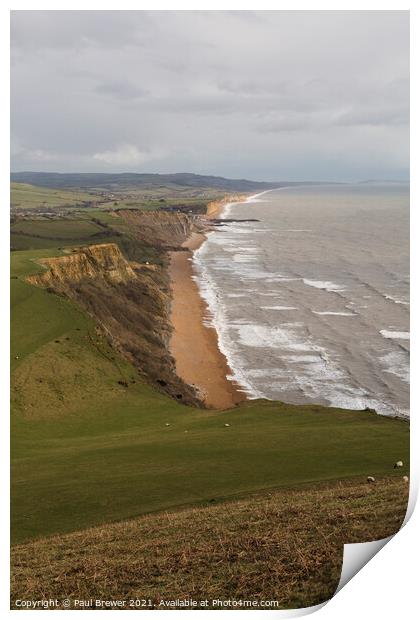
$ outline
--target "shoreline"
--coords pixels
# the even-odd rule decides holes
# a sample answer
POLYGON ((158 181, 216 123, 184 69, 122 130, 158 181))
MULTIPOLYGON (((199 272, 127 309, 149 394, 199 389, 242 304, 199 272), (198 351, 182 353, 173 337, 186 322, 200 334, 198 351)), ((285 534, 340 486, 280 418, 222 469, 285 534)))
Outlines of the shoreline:
POLYGON ((169 345, 170 352, 175 361, 176 374, 182 379, 197 390, 197 396, 202 399, 207 407, 213 409, 225 409, 234 407, 249 399, 246 390, 237 381, 229 379, 234 373, 219 345, 219 336, 215 327, 209 323, 210 310, 202 296, 195 280, 192 260, 194 253, 207 239, 207 233, 211 231, 211 220, 220 218, 227 206, 248 200, 265 193, 265 191, 257 194, 246 194, 227 196, 220 200, 210 202, 207 206, 207 212, 203 219, 208 220, 208 227, 201 233, 194 232, 181 246, 188 251, 173 251, 169 253, 170 261, 168 269, 172 293, 171 320, 173 330, 169 345))
POLYGON ((216 219, 220 217, 223 211, 226 206, 233 203, 246 202, 251 196, 244 194, 241 194, 232 196, 229 197, 227 196, 223 199, 210 202, 207 206, 207 211, 205 217, 207 220, 216 219))
MULTIPOLYGON (((212 279, 207 272, 205 261, 201 262, 197 255, 197 261, 199 265, 199 272, 203 274, 205 285, 203 289, 203 295, 209 316, 213 318, 214 328, 218 336, 217 344, 220 351, 225 359, 230 370, 230 377, 245 395, 245 400, 265 399, 272 400, 269 396, 261 393, 242 376, 241 366, 236 364, 229 334, 225 334, 225 322, 223 316, 223 312, 219 313, 219 295, 209 283, 212 279)), ((410 422, 409 409, 389 408, 386 402, 368 402, 362 405, 331 400, 326 397, 315 402, 310 398, 301 404, 316 404, 331 408, 340 408, 358 411, 373 410, 376 415, 410 422)), ((241 201, 232 199, 228 201, 220 201, 212 213, 210 224, 219 222, 215 219, 220 217, 220 222, 229 217, 231 208, 241 201)), ((244 197, 245 202, 251 202, 255 199, 273 190, 265 190, 265 191, 244 197)), ((234 222, 243 220, 230 219, 226 222, 234 222)), ((287 401, 298 404, 295 400, 287 401)), ((210 230, 217 229, 215 225, 210 230)))
MULTIPOLYGON (((196 388, 198 396, 202 398, 206 406, 211 409, 226 409, 234 407, 248 399, 241 386, 227 377, 232 374, 225 355, 220 351, 217 330, 208 322, 209 310, 194 278, 192 259, 194 253, 207 239, 207 234, 194 232, 182 245, 187 251, 170 251, 169 272, 172 294, 171 320, 173 331, 170 341, 170 351, 175 361, 176 374, 188 384, 196 388)), ((227 204, 246 200, 247 196, 242 196, 209 203, 206 219, 218 218, 227 204)))

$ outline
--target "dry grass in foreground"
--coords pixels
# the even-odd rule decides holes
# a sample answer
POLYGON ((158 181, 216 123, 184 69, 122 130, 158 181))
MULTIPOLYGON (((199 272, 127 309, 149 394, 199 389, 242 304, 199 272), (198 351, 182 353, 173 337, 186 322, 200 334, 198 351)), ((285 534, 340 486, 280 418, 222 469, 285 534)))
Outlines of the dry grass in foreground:
POLYGON ((276 600, 279 608, 305 607, 325 601, 333 595, 340 577, 343 543, 369 541, 389 536, 398 530, 404 518, 408 499, 408 486, 399 477, 380 480, 370 485, 363 481, 350 481, 291 491, 282 490, 210 506, 149 515, 135 519, 15 546, 12 550, 12 608, 17 599, 69 598, 74 606, 74 599, 150 599, 153 607, 158 608, 162 600, 191 598, 197 600, 220 599, 276 600))

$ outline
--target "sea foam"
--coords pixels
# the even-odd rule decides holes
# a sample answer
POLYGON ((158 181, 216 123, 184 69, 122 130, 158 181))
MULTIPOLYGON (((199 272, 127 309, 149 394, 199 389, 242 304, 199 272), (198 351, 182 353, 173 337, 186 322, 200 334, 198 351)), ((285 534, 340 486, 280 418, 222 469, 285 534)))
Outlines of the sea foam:
POLYGON ((344 287, 329 281, 320 281, 303 278, 303 282, 307 285, 318 289, 322 289, 331 292, 341 292, 345 290, 344 287))
POLYGON ((381 335, 385 338, 390 339, 394 339, 409 340, 410 338, 410 334, 409 332, 401 331, 391 331, 383 329, 384 330, 380 330, 381 335))

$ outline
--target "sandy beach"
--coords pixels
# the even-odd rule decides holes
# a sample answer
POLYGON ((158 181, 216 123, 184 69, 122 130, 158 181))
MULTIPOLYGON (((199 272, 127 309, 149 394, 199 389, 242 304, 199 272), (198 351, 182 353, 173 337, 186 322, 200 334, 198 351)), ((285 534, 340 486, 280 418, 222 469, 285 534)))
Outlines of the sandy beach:
POLYGON ((195 233, 183 244, 189 251, 170 252, 170 265, 169 270, 173 295, 172 310, 172 324, 174 329, 170 344, 171 352, 176 362, 177 373, 185 382, 198 388, 207 406, 212 408, 223 409, 233 407, 246 398, 236 385, 226 378, 230 371, 226 359, 218 347, 218 338, 215 329, 206 325, 205 321, 208 311, 206 304, 200 295, 198 287, 193 278, 192 256, 194 250, 199 248, 206 238, 204 234, 195 233))

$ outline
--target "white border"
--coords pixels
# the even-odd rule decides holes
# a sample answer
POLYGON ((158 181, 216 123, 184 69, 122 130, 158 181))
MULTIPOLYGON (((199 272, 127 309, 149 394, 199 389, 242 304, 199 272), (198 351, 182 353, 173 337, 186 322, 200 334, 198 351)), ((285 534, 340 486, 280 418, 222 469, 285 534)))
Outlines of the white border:
MULTIPOLYGON (((418 508, 400 533, 376 556, 328 603, 315 613, 318 620, 352 620, 356 617, 366 618, 375 616, 385 620, 398 617, 408 620, 417 616, 418 606, 416 599, 418 572, 416 551, 419 547, 420 516, 418 508)), ((1 27, 3 86, 9 81, 9 10, 197 10, 375 10, 411 10, 411 59, 420 58, 419 29, 419 10, 415 8, 414 2, 359 2, 277 2, 260 0, 259 2, 218 0, 203 2, 173 2, 157 0, 146 2, 123 0, 116 2, 92 0, 65 2, 48 2, 9 1, 6 8, 1 9, 1 27)), ((2 204, 0 209, 2 242, 0 266, 4 293, 2 297, 3 328, 0 332, 1 360, 1 394, 3 401, 2 413, 5 426, 1 434, 1 488, 4 493, 1 516, 1 531, 3 538, 1 548, 1 569, 7 568, 9 560, 8 547, 9 516, 8 512, 9 468, 8 423, 7 419, 9 384, 9 339, 6 327, 9 323, 9 302, 8 295, 9 269, 8 235, 9 227, 9 139, 9 100, 6 93, 8 89, 4 87, 1 99, 2 111, 1 120, 3 125, 2 140, 2 204)), ((419 450, 414 448, 418 435, 418 389, 414 381, 412 392, 410 511, 413 509, 418 490, 419 474, 419 450)), ((412 250, 411 259, 413 267, 412 306, 415 318, 418 310, 418 284, 415 267, 420 264, 418 250, 418 211, 419 206, 417 177, 413 175, 411 187, 412 215, 412 250)), ((3 577, 0 581, 0 609, 10 615, 7 571, 2 570, 3 577)), ((419 170, 416 146, 418 139, 418 116, 412 118, 412 131, 411 166, 414 171, 419 170)), ((412 376, 416 378, 420 369, 417 348, 417 321, 413 321, 411 332, 413 348, 412 365, 412 376)), ((412 72, 411 108, 415 111, 420 109, 418 77, 412 72)), ((217 614, 221 612, 207 610, 207 614, 217 614)), ((275 612, 279 617, 285 617, 285 613, 275 612)), ((255 611, 259 615, 273 612, 255 611)), ((230 615, 243 613, 231 610, 230 615)), ((61 610, 50 613, 61 614, 61 610)), ((174 611, 176 616, 182 612, 174 611)))

